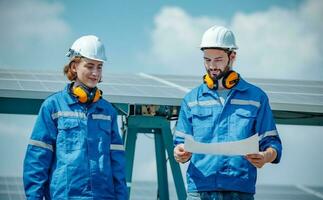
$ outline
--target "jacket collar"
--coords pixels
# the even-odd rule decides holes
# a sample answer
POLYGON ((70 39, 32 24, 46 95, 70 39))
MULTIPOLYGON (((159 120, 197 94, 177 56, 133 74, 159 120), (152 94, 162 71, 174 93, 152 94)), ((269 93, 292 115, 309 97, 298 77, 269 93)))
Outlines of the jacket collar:
POLYGON ((240 79, 237 85, 231 89, 236 90, 241 91, 241 92, 246 90, 249 89, 250 85, 242 78, 240 76, 240 79))
POLYGON ((70 105, 76 104, 78 103, 78 99, 72 94, 71 89, 71 83, 70 83, 66 85, 62 93, 63 95, 63 97, 69 106, 70 105))

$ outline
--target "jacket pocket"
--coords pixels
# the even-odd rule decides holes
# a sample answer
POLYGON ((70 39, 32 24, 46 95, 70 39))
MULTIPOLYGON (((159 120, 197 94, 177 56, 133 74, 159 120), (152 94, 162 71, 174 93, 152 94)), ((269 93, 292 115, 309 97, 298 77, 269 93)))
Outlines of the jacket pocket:
MULTIPOLYGON (((66 150, 76 150, 81 149, 82 145, 84 142, 84 134, 81 128, 80 123, 78 119, 68 118, 60 118, 58 121, 58 133, 60 138, 61 138, 60 142, 63 143, 66 150)), ((60 145, 62 144, 57 144, 60 145)))
POLYGON ((255 118, 256 116, 256 112, 251 110, 243 109, 240 108, 236 110, 235 113, 236 115, 244 118, 255 118))
POLYGON ((234 111, 234 112, 230 117, 230 129, 229 133, 231 137, 231 139, 243 139, 250 136, 254 134, 255 128, 255 123, 257 115, 257 114, 256 110, 250 110, 239 108, 234 111))
POLYGON ((204 138, 212 135, 211 132, 212 128, 213 129, 215 122, 214 114, 213 113, 213 109, 209 107, 194 107, 191 111, 192 116, 192 120, 193 132, 195 138, 204 138))

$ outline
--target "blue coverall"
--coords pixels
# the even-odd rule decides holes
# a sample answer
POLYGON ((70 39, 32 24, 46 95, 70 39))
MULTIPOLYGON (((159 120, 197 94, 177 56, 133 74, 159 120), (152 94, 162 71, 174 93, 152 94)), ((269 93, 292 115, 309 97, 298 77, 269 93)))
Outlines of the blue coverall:
MULTIPOLYGON (((247 138, 255 134, 259 134, 259 150, 264 151, 269 147, 274 148, 277 152, 277 156, 273 163, 278 163, 281 157, 282 149, 281 141, 278 135, 267 95, 259 88, 247 82, 241 78, 238 84, 231 90, 223 104, 221 102, 217 91, 209 89, 206 84, 202 84, 188 93, 185 97, 181 105, 181 109, 175 132, 174 143, 176 145, 184 142, 185 137, 193 138, 194 142, 209 143, 235 141, 247 138)), ((215 155, 197 154, 193 153, 187 171, 187 176, 188 192, 215 191, 234 191, 250 193, 255 193, 255 188, 257 173, 257 169, 247 160, 242 156, 233 156, 215 155)))
POLYGON ((24 167, 23 178, 26 196, 28 200, 42 200, 43 198, 57 200, 75 199, 90 200, 106 200, 111 199, 124 200, 128 198, 125 177, 125 153, 121 138, 118 131, 117 118, 117 113, 110 103, 103 99, 89 105, 80 103, 70 92, 70 83, 65 88, 65 89, 50 96, 44 101, 40 109, 37 120, 31 135, 24 162, 24 167))

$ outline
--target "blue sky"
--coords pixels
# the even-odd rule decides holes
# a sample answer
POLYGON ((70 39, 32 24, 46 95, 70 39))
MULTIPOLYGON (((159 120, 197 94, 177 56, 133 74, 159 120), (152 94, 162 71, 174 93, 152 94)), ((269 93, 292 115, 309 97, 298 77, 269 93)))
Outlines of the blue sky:
MULTIPOLYGON (((317 0, 264 0, 222 1, 216 0, 194 1, 172 1, 168 0, 158 1, 145 0, 141 1, 122 0, 118 1, 107 0, 97 1, 55 0, 0 0, 0 25, 1 29, 0 46, 0 68, 52 71, 61 71, 67 60, 64 55, 75 39, 83 35, 92 34, 99 36, 106 45, 108 60, 103 73, 138 73, 203 75, 204 71, 201 52, 198 48, 201 36, 206 29, 215 24, 228 26, 235 32, 239 48, 237 62, 234 68, 244 77, 317 80, 323 80, 323 60, 321 54, 323 47, 323 24, 321 20, 323 16, 323 1, 317 0)), ((319 141, 323 140, 322 127, 307 127, 279 126, 278 129, 282 135, 285 147, 282 163, 277 166, 270 166, 261 171, 259 179, 261 183, 293 184, 298 182, 313 185, 321 185, 323 163, 321 159, 310 159, 320 157, 323 153, 319 141), (309 144, 305 151, 300 150, 305 140, 309 144), (292 165, 294 170, 290 170, 292 165), (306 135, 310 132, 311 136, 306 135)), ((0 114, 1 135, 0 148, 0 159, 7 161, 0 165, 0 174, 21 174, 21 164, 28 138, 36 116, 14 116, 0 114), (13 140, 17 144, 11 146, 13 140)), ((134 179, 155 179, 154 153, 150 150, 147 156, 137 158, 134 179)), ((146 148, 152 148, 153 142, 145 137, 140 138, 137 153, 147 152, 146 148)))
POLYGON ((215 24, 228 26, 235 32, 239 49, 235 68, 245 77, 322 80, 323 67, 323 60, 319 54, 323 49, 323 43, 321 39, 323 32, 323 26, 320 20, 322 16, 323 2, 316 0, 288 0, 284 1, 276 0, 271 1, 267 0, 262 1, 252 0, 230 2, 209 0, 200 2, 188 1, 90 1, 48 1, 32 0, 28 1, 18 0, 13 1, 4 0, 0 1, 0 24, 2 31, 0 54, 0 67, 26 69, 60 71, 67 60, 64 55, 75 39, 86 34, 94 34, 100 37, 106 45, 109 60, 106 65, 105 72, 130 73, 142 72, 160 74, 203 74, 204 70, 200 52, 198 47, 202 34, 206 29, 215 24), (312 74, 307 72, 310 66, 312 74))

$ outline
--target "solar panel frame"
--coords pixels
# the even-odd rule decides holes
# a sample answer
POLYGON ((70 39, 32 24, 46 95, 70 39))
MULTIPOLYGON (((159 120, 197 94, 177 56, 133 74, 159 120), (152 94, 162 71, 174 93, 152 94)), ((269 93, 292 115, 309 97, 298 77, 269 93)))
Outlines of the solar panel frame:
MULTIPOLYGON (((103 91, 103 96, 112 103, 141 104, 168 105, 179 106, 186 92, 196 87, 202 82, 202 78, 198 76, 163 75, 157 74, 149 74, 140 73, 136 74, 103 74, 103 82, 99 84, 99 88, 103 91)), ((273 110, 305 112, 323 113, 323 81, 286 80, 266 79, 247 79, 247 80, 263 89, 269 97, 271 106, 273 110)), ((11 98, 43 99, 55 92, 61 90, 68 82, 63 73, 55 72, 31 71, 0 69, 0 97, 11 98)))

